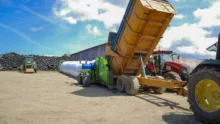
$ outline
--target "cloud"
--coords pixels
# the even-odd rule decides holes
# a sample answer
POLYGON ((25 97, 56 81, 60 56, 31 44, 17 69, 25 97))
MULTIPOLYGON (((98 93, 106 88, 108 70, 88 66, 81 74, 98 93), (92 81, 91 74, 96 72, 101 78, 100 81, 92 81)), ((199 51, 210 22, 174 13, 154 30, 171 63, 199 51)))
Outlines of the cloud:
POLYGON ((36 45, 40 47, 48 49, 48 47, 46 47, 34 40, 29 37, 25 34, 14 29, 8 26, 1 23, 0 22, 0 27, 4 28, 13 32, 23 39, 23 40, 28 42, 29 43, 34 44, 32 45, 36 45))
POLYGON ((187 16, 185 16, 182 14, 178 14, 174 16, 174 19, 182 19, 186 17, 187 16))
POLYGON ((215 37, 207 37, 205 36, 211 34, 211 32, 207 31, 206 30, 199 27, 198 24, 190 24, 186 23, 180 26, 170 28, 165 32, 164 37, 159 44, 164 47, 167 48, 171 49, 177 52, 184 54, 194 54, 198 56, 199 55, 205 57, 211 57, 215 55, 215 53, 207 51, 206 52, 206 48, 213 44, 217 41, 217 38, 215 37))
POLYGON ((220 26, 220 14, 219 10, 220 6, 220 0, 216 0, 216 1, 212 3, 211 7, 202 9, 198 9, 193 13, 196 19, 197 18, 199 20, 200 20, 198 24, 201 27, 206 27, 210 28, 211 27, 220 26))
POLYGON ((39 27, 32 27, 29 29, 33 32, 36 32, 44 29, 45 28, 41 26, 39 27))
POLYGON ((125 11, 125 7, 122 7, 114 5, 111 3, 105 0, 57 0, 53 7, 53 11, 56 16, 70 23, 71 24, 75 24, 79 21, 84 21, 93 20, 98 21, 104 23, 104 24, 106 28, 111 28, 115 26, 113 25, 120 24, 121 21, 125 11))
POLYGON ((101 36, 102 34, 100 30, 98 30, 98 29, 95 25, 94 27, 90 24, 88 24, 88 26, 87 24, 85 28, 87 29, 88 33, 93 35, 96 36, 101 36))
POLYGON ((77 22, 77 20, 72 17, 64 17, 63 19, 70 23, 71 24, 76 24, 77 22))
POLYGON ((218 1, 213 2, 211 6, 203 9, 198 9, 194 11, 194 18, 198 19, 198 21, 197 22, 192 24, 186 23, 179 26, 175 26, 168 28, 164 34, 164 36, 159 44, 161 46, 165 48, 173 50, 180 53, 180 54, 185 55, 189 57, 193 57, 199 59, 214 58, 214 57, 216 53, 207 51, 206 48, 217 42, 217 38, 218 36, 216 32, 220 33, 219 32, 220 18, 220 14, 217 8, 219 8, 220 4, 220 0, 216 0, 218 1))
POLYGON ((127 7, 129 0, 108 0, 109 3, 119 6, 123 7, 127 7))

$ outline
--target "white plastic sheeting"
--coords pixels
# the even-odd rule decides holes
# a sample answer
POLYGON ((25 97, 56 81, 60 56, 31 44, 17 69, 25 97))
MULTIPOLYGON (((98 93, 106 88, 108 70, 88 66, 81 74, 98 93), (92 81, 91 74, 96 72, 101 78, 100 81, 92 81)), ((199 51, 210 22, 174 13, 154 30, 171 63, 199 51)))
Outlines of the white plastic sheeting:
MULTIPOLYGON (((81 64, 80 61, 65 61, 67 62, 63 62, 59 67, 59 71, 66 74, 70 75, 74 77, 77 77, 79 73, 79 72, 82 68, 82 64, 85 64, 86 62, 85 61, 81 61, 81 64)), ((95 61, 95 60, 91 61, 87 61, 87 63, 87 64, 92 63, 96 62, 95 61)))

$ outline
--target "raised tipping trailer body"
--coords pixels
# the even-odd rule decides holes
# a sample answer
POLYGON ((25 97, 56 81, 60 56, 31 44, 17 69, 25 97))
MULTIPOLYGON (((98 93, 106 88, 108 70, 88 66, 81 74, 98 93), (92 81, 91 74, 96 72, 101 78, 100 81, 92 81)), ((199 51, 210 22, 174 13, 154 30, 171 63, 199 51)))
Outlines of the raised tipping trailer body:
POLYGON ((186 84, 186 82, 180 81, 169 80, 161 79, 157 77, 151 77, 144 75, 146 70, 142 69, 149 59, 158 43, 162 37, 165 31, 169 25, 173 17, 176 13, 175 9, 168 1, 164 0, 130 0, 124 16, 119 29, 118 33, 109 32, 108 46, 106 46, 105 56, 106 55, 109 64, 114 73, 114 77, 118 77, 122 75, 131 76, 137 76, 138 81, 140 85, 154 86, 174 89, 178 92, 184 92, 184 96, 186 91, 182 89, 186 84), (140 75, 142 71, 142 77, 140 75))

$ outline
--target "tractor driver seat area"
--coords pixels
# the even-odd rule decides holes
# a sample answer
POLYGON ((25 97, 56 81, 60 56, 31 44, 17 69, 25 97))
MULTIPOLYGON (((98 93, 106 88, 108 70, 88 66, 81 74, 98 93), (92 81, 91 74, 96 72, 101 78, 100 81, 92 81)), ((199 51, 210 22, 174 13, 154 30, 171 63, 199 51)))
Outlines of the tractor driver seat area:
POLYGON ((160 71, 160 66, 159 57, 160 56, 156 55, 152 58, 154 58, 154 63, 156 70, 157 73, 161 72, 160 71))

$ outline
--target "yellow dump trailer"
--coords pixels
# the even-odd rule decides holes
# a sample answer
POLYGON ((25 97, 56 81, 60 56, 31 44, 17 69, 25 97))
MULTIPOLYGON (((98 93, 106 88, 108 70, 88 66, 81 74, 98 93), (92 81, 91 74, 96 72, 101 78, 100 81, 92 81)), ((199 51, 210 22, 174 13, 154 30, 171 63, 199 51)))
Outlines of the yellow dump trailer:
POLYGON ((118 38, 115 42, 117 42, 115 45, 111 46, 116 53, 122 57, 112 57, 111 63, 111 67, 113 68, 115 75, 127 74, 132 75, 139 75, 141 71, 141 63, 138 54, 142 54, 142 57, 144 57, 144 63, 146 63, 155 48, 162 37, 170 22, 176 12, 175 8, 171 4, 164 0, 134 0, 129 3, 130 8, 127 9, 125 16, 121 25, 121 29, 119 29, 118 38))
POLYGON ((149 59, 158 43, 163 36, 164 33, 171 21, 176 12, 175 8, 166 0, 130 0, 121 24, 117 33, 110 32, 109 35, 108 44, 106 48, 105 55, 107 56, 108 62, 114 74, 117 79, 117 87, 120 92, 126 90, 127 85, 128 89, 127 93, 133 95, 139 90, 139 85, 153 87, 153 89, 156 93, 160 93, 164 92, 165 88, 170 88, 182 95, 186 95, 186 91, 183 87, 188 83, 182 81, 170 80, 166 80, 160 77, 154 77, 146 76, 145 69, 145 64, 149 59), (142 71, 142 77, 140 75, 142 71))

